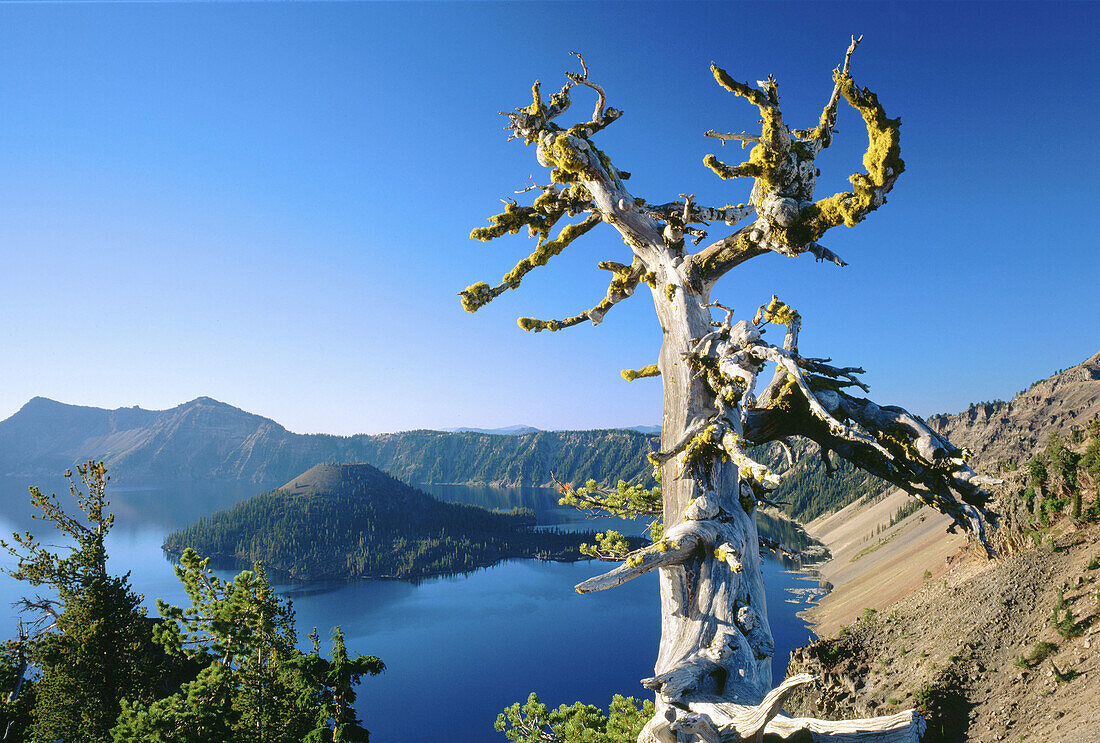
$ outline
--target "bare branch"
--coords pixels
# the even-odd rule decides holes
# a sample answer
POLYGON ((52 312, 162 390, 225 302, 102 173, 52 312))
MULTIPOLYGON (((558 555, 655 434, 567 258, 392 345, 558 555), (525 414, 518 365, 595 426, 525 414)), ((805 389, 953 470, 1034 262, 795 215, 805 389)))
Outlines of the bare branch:
POLYGON ((566 76, 575 84, 579 84, 587 86, 597 92, 598 96, 592 119, 593 124, 597 124, 602 128, 605 124, 604 110, 606 103, 606 95, 602 87, 592 82, 588 78, 588 67, 582 55, 575 51, 571 51, 570 54, 577 57, 582 66, 583 73, 579 75, 575 73, 566 72, 566 76))
MULTIPOLYGON (((817 152, 831 145, 833 129, 836 121, 837 108, 841 93, 841 84, 836 83, 829 99, 820 117, 818 126, 814 130, 794 132, 795 136, 805 139, 816 140, 817 152)), ((862 35, 857 38, 853 36, 846 52, 843 64, 834 72, 844 76, 849 75, 851 57, 861 41, 863 37, 862 35)))
POLYGON ((707 130, 703 136, 715 138, 724 141, 740 141, 742 149, 749 143, 756 144, 762 143, 759 135, 752 135, 745 133, 738 134, 730 133, 720 133, 714 130, 707 130))
POLYGON ((850 743, 854 741, 862 743, 918 743, 923 736, 927 724, 922 716, 914 710, 908 710, 887 716, 839 721, 829 721, 810 718, 790 718, 779 714, 766 725, 765 732, 774 734, 784 739, 793 739, 802 731, 808 731, 814 740, 850 743))
POLYGON ((685 272, 695 283, 712 285, 728 271, 754 257, 770 252, 753 233, 757 231, 754 225, 746 225, 733 234, 722 239, 693 254, 686 259, 688 266, 685 272))
POLYGON ((842 268, 848 264, 840 258, 840 257, 828 249, 816 242, 810 242, 805 247, 807 252, 811 253, 818 261, 828 261, 842 268))
POLYGON ((669 202, 664 204, 654 205, 646 203, 640 207, 643 211, 664 221, 677 217, 683 220, 685 225, 690 224, 705 224, 712 221, 723 222, 730 226, 753 214, 755 209, 750 205, 740 204, 735 206, 727 205, 723 207, 707 207, 692 203, 690 211, 685 212, 683 202, 669 202))

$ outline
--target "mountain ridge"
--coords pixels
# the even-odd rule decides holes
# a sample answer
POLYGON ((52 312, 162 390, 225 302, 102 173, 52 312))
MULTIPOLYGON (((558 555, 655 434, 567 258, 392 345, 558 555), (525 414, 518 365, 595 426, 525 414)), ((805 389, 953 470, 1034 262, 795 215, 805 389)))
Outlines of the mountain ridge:
POLYGON ((30 479, 54 476, 89 458, 106 460, 115 480, 130 484, 150 482, 247 482, 271 489, 319 462, 366 462, 410 483, 492 484, 506 486, 542 486, 552 484, 554 475, 568 480, 642 479, 649 473, 644 454, 657 448, 656 437, 624 429, 607 429, 509 434, 420 430, 372 435, 296 434, 270 419, 204 396, 160 412, 134 407, 111 410, 66 404, 36 396, 8 419, 0 422, 0 475, 30 479))
MULTIPOLYGON (((609 484, 620 478, 641 482, 651 475, 644 455, 658 448, 659 436, 626 429, 579 431, 540 431, 512 434, 419 430, 371 435, 296 434, 272 420, 204 396, 164 411, 150 411, 137 407, 112 410, 68 405, 37 396, 0 424, 0 474, 29 479, 54 476, 85 459, 105 459, 116 480, 132 485, 147 482, 244 482, 271 489, 318 463, 365 462, 407 483, 518 486, 548 486, 556 479, 575 483, 593 479, 609 484)), ((1033 383, 1010 401, 979 402, 956 414, 929 416, 929 426, 974 452, 974 463, 987 474, 1024 461, 1045 444, 1050 432, 1083 423, 1100 412, 1100 356, 1099 352, 1083 362, 1033 383)), ((841 462, 836 476, 827 478, 819 458, 804 443, 795 446, 802 455, 773 498, 788 502, 787 512, 804 523, 862 498, 876 497, 888 489, 886 484, 841 462)), ((779 471, 783 469, 777 449, 759 456, 779 471)))

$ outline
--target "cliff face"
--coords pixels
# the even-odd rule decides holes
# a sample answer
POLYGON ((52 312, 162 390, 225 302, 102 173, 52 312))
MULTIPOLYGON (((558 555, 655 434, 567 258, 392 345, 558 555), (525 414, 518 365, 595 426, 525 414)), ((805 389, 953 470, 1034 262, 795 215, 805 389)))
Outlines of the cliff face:
POLYGON ((321 462, 367 462, 411 483, 478 483, 516 486, 551 484, 551 473, 566 481, 633 479, 648 473, 644 455, 657 447, 657 437, 627 430, 548 432, 538 431, 521 435, 499 435, 471 432, 416 431, 372 436, 303 435, 292 433, 277 423, 204 396, 164 412, 132 408, 113 410, 68 405, 37 397, 0 425, 0 475, 34 478, 55 476, 86 459, 105 459, 115 480, 125 483, 152 482, 245 482, 271 488, 321 462))
POLYGON ((1074 426, 1083 426, 1100 412, 1100 352, 1086 361, 1033 384, 1009 401, 976 404, 957 414, 932 416, 928 421, 933 430, 945 434, 955 444, 969 448, 980 467, 991 468, 1007 460, 1024 463, 1045 446, 1051 433, 1068 431, 1074 426))
POLYGON ((419 483, 481 483, 511 486, 552 484, 552 475, 562 481, 583 482, 588 479, 605 480, 609 478, 635 479, 648 475, 650 468, 645 459, 646 453, 657 450, 658 437, 627 430, 540 432, 508 436, 468 432, 456 433, 418 431, 363 437, 363 459, 405 481, 419 483))
POLYGON ((929 422, 957 443, 973 449, 980 470, 1005 478, 992 505, 1005 526, 993 535, 1001 559, 991 561, 964 546, 961 536, 943 534, 947 519, 925 507, 897 522, 893 517, 908 499, 900 492, 850 505, 809 525, 808 531, 826 543, 834 557, 821 570, 836 588, 806 615, 823 639, 793 653, 788 672, 810 672, 823 680, 816 691, 791 700, 786 709, 793 714, 846 718, 885 714, 917 705, 930 720, 927 741, 1100 741, 1095 713, 1100 701, 1100 531, 1094 509, 1100 498, 1100 480, 1081 457, 1073 480, 1082 500, 1082 517, 1072 518, 1068 505, 1039 516, 1026 508, 1027 461, 1044 450, 1052 433, 1060 434, 1065 448, 1081 456, 1091 444, 1071 433, 1100 414, 1100 354, 1035 384, 1008 402, 978 404, 956 415, 934 417, 929 422))

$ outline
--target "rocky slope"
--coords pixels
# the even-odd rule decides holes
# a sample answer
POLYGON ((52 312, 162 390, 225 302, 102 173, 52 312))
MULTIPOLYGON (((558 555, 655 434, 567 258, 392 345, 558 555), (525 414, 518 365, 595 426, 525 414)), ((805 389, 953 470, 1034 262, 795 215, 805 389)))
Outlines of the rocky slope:
POLYGON ((999 463, 1024 462, 1045 446, 1051 433, 1067 432, 1075 426, 1082 427, 1100 412, 1100 352, 1082 363, 1038 381, 1019 393, 1009 402, 999 401, 975 404, 959 414, 931 416, 927 421, 933 429, 946 435, 955 444, 969 448, 973 453, 975 462, 988 469, 995 469, 999 463))
MULTIPOLYGON (((902 492, 879 490, 860 496, 840 510, 815 519, 807 524, 807 532, 827 546, 834 558, 819 568, 823 576, 835 589, 806 615, 821 636, 827 636, 853 620, 867 607, 880 610, 919 587, 926 570, 937 577, 949 568, 949 561, 966 544, 961 535, 944 533, 950 520, 927 506, 916 510, 912 499, 902 492), (916 511, 906 516, 905 509, 916 511)), ((937 430, 946 433, 953 443, 973 450, 975 468, 987 474, 1006 477, 1020 489, 1019 478, 1001 471, 1011 463, 1022 466, 1045 445, 1051 433, 1069 434, 1074 426, 1082 427, 1100 412, 1100 353, 1082 363, 1037 382, 1008 402, 981 403, 958 414, 935 416, 928 421, 937 430)), ((1005 511, 1008 503, 994 503, 994 510, 1005 511)), ((1008 498, 1017 496, 1007 488, 1000 491, 1008 498)))
POLYGON ((869 610, 835 636, 795 651, 788 672, 808 671, 822 678, 819 688, 788 704, 788 712, 838 719, 886 714, 916 706, 931 718, 926 743, 968 741, 1100 742, 1100 545, 1100 524, 1080 528, 1064 523, 1052 543, 992 563, 977 555, 959 560, 945 575, 927 578, 914 593, 880 611, 869 610), (1061 633, 1051 617, 1061 601, 1066 606, 1060 610, 1061 633), (1072 620, 1065 625, 1066 609, 1072 620))
MULTIPOLYGON (((809 524, 808 531, 828 545, 834 557, 821 571, 835 589, 807 614, 822 640, 794 653, 789 671, 809 671, 823 678, 821 692, 804 695, 789 706, 792 713, 834 717, 878 715, 917 705, 931 718, 929 741, 1100 741, 1100 601, 1100 526, 1097 521, 1100 476, 1085 454, 1095 435, 1086 425, 1100 412, 1100 353, 1081 364, 1032 385, 1009 402, 976 405, 955 416, 937 416, 932 422, 955 442, 973 449, 980 470, 999 472, 1005 482, 994 492, 1003 527, 993 534, 1002 558, 990 562, 958 536, 943 534, 948 520, 925 507, 905 517, 906 495, 897 492, 861 500, 809 524), (1054 511, 1040 512, 1041 493, 1029 498, 1025 489, 1033 484, 1026 463, 1045 449, 1051 434, 1058 434, 1077 465, 1072 479, 1082 496, 1082 517, 1072 518, 1072 500, 1066 493, 1046 492, 1044 504, 1054 503, 1054 511)), ((1068 487, 1066 478, 1049 484, 1052 490, 1068 487)))

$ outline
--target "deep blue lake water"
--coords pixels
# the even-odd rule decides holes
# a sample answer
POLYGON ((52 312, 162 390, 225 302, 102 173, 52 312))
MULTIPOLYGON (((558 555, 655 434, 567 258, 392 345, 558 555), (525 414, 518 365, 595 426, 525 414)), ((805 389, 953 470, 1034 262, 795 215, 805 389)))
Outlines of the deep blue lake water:
MULTIPOLYGON (((457 743, 505 741, 491 726, 500 710, 534 691, 550 706, 579 700, 605 708, 614 693, 649 697, 637 681, 652 674, 659 636, 657 576, 649 574, 610 591, 580 596, 572 586, 609 568, 610 564, 588 561, 569 564, 515 559, 463 576, 431 579, 418 584, 396 581, 278 585, 279 591, 293 600, 301 641, 315 625, 324 639, 335 624, 343 627, 350 650, 380 656, 388 667, 384 675, 366 679, 359 688, 359 711, 375 742, 442 740, 457 743)), ((119 515, 109 541, 109 570, 127 573, 154 616, 157 596, 178 605, 187 599, 160 547, 167 532, 257 492, 252 486, 112 489, 112 510, 119 515)), ((812 585, 771 558, 764 563, 769 618, 776 641, 774 676, 782 679, 790 651, 808 641, 809 629, 795 614, 808 605, 788 590, 812 585)), ((506 489, 437 486, 424 488, 438 497, 493 507, 527 506, 536 510, 541 520, 564 528, 601 529, 622 524, 606 520, 588 521, 574 511, 557 508, 554 492, 536 488, 506 489)), ((0 478, 0 536, 28 529, 48 543, 43 523, 30 521, 26 482, 0 478)), ((8 607, 30 588, 0 575, 0 631, 13 637, 17 613, 8 607)), ((63 482, 41 482, 41 487, 63 493, 63 482)), ((5 554, 0 565, 13 564, 5 554)))

